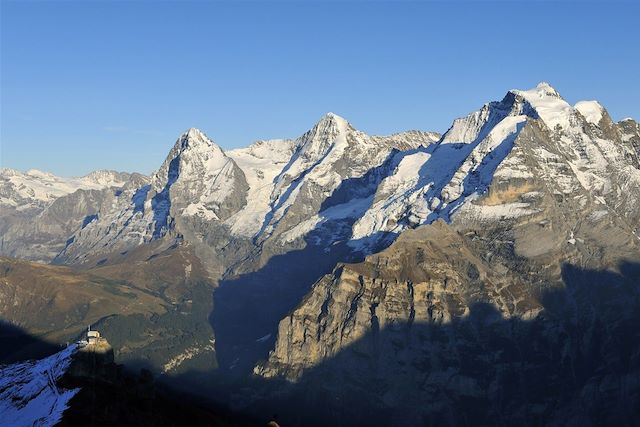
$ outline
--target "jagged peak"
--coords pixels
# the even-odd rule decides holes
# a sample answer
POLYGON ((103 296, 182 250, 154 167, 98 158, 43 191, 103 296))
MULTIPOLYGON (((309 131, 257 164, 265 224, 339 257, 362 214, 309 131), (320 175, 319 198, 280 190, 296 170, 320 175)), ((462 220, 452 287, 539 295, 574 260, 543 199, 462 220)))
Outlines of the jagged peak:
POLYGON ((537 84, 535 89, 540 92, 542 92, 548 96, 550 96, 561 97, 558 91, 548 83, 543 81, 537 84))
POLYGON ((344 118, 332 112, 327 112, 321 119, 321 121, 325 120, 334 121, 341 121, 346 122, 348 121, 344 118))
POLYGON ((323 130, 330 129, 334 128, 339 131, 346 129, 350 127, 350 123, 344 118, 332 112, 328 112, 320 118, 312 130, 318 131, 323 130))
POLYGON ((194 127, 191 127, 184 133, 186 137, 193 138, 199 138, 206 137, 203 132, 199 129, 194 127))
POLYGON ((309 150, 311 146, 315 147, 310 151, 320 151, 324 152, 336 139, 346 141, 345 136, 348 129, 353 129, 348 121, 334 113, 330 112, 324 115, 312 128, 300 137, 296 139, 296 147, 303 152, 309 150))
POLYGON ((546 82, 541 82, 535 88, 528 90, 512 90, 509 92, 524 99, 530 108, 524 111, 529 111, 528 115, 542 120, 550 129, 554 130, 559 127, 565 131, 570 129, 575 123, 573 117, 575 114, 575 109, 563 99, 558 91, 546 82), (535 114, 530 114, 532 108, 535 114))
POLYGON ((198 168, 197 164, 204 170, 209 170, 217 168, 221 165, 225 164, 229 159, 221 148, 210 139, 200 130, 196 128, 190 128, 182 133, 160 167, 155 173, 152 181, 155 188, 162 188, 167 180, 168 174, 174 174, 176 179, 179 170, 198 168))
POLYGON ((20 171, 16 169, 4 167, 2 168, 0 168, 0 174, 6 176, 20 176, 24 174, 20 171))
POLYGON ((200 129, 192 127, 185 131, 179 138, 177 142, 181 144, 185 148, 195 144, 202 143, 208 145, 216 145, 211 139, 207 137, 205 133, 200 130, 200 129))
POLYGON ((189 157, 202 157, 209 158, 213 155, 215 157, 225 157, 224 150, 219 146, 203 132, 201 130, 192 127, 185 131, 177 140, 168 157, 169 160, 176 157, 186 155, 189 157))

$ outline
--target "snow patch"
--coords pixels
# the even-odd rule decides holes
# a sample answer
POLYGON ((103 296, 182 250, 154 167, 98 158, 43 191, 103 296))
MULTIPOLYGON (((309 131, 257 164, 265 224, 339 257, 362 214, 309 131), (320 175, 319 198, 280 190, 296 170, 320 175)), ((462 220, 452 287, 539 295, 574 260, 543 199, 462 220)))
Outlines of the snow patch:
POLYGON ((201 203, 190 203, 187 207, 183 209, 182 214, 186 216, 195 216, 200 217, 206 220, 219 220, 218 216, 212 210, 208 209, 201 203))
POLYGON ((530 209, 530 203, 515 202, 513 203, 509 203, 497 205, 483 205, 472 203, 467 203, 458 210, 455 215, 461 217, 487 221, 499 220, 515 218, 534 214, 539 211, 535 209, 530 209))

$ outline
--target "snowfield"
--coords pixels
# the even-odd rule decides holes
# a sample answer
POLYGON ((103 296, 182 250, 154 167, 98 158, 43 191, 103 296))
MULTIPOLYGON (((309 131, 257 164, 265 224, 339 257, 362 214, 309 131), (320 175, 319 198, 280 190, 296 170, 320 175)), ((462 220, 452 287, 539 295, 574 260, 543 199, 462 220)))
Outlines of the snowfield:
POLYGON ((64 374, 71 363, 73 354, 78 350, 75 344, 55 354, 41 360, 22 362, 4 366, 0 366, 0 424, 13 427, 32 426, 53 426, 61 420, 63 412, 67 409, 69 401, 80 389, 62 390, 57 386, 57 382, 64 374))

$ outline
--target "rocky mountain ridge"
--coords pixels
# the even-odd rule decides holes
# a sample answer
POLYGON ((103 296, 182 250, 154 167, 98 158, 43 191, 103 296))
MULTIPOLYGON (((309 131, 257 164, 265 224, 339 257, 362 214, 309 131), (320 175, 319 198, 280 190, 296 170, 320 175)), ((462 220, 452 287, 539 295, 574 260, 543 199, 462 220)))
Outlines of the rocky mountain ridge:
MULTIPOLYGON (((551 175, 575 176, 585 191, 598 193, 604 204, 607 197, 619 199, 621 194, 638 188, 638 127, 628 120, 615 124, 596 101, 582 101, 572 107, 548 84, 542 83, 530 91, 512 90, 501 101, 487 104, 480 110, 456 121, 436 144, 438 134, 413 132, 385 137, 371 137, 354 129, 347 121, 332 113, 327 114, 309 131, 295 140, 261 141, 247 148, 225 152, 197 129, 190 129, 179 138, 163 164, 148 182, 141 176, 104 202, 93 200, 85 202, 95 212, 84 216, 78 225, 80 213, 73 213, 73 224, 50 232, 67 243, 56 256, 56 262, 71 263, 96 262, 104 255, 128 249, 166 236, 185 237, 199 249, 198 254, 215 265, 225 241, 234 242, 236 252, 211 272, 216 274, 243 260, 254 245, 266 245, 269 253, 283 253, 307 244, 331 245, 346 240, 354 250, 369 253, 386 244, 404 230, 442 218, 449 222, 451 215, 470 200, 485 192, 495 175, 527 178, 526 166, 510 151, 520 133, 534 122, 556 140, 553 151, 539 149, 530 155, 540 158, 557 155, 562 168, 569 167, 571 171, 546 171, 551 175), (611 193, 612 180, 609 174, 614 174, 616 182, 629 181, 611 193), (211 234, 222 236, 211 242, 211 234)), ((25 241, 7 231, 3 254, 19 255, 14 248, 25 241)), ((625 212, 638 212, 636 204, 625 199, 625 212)), ((558 191, 566 193, 572 190, 567 187, 558 191)))

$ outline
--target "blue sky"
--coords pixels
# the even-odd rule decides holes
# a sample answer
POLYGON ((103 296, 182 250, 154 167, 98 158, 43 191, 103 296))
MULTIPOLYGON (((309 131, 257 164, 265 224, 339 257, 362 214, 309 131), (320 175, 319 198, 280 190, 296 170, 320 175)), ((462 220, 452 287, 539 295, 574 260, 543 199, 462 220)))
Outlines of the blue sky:
POLYGON ((99 168, 150 172, 159 166, 180 133, 190 127, 198 127, 225 149, 248 145, 256 139, 299 136, 329 110, 346 118, 356 127, 370 134, 386 134, 409 129, 445 131, 453 119, 479 108, 484 102, 501 98, 509 88, 531 88, 541 81, 549 81, 571 104, 582 99, 599 99, 616 120, 629 116, 640 119, 639 47, 640 43, 640 2, 481 2, 211 2, 1 2, 0 166, 21 169, 37 168, 63 175, 80 175, 99 168))

